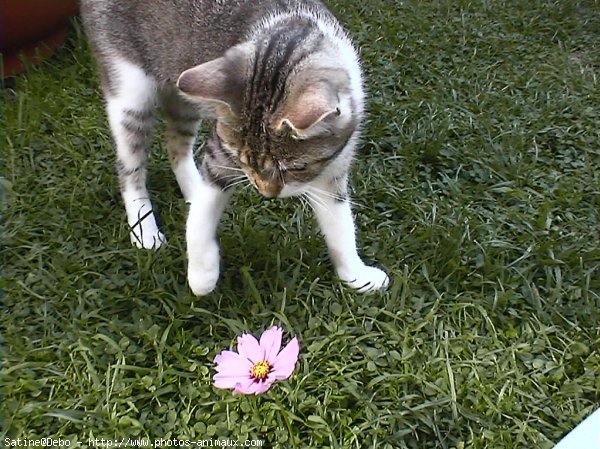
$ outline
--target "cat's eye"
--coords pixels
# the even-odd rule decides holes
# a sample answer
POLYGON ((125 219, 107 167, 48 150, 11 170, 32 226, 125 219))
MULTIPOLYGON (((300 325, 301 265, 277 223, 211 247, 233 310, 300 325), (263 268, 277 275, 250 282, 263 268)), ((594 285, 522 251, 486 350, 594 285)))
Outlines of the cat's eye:
POLYGON ((286 171, 303 171, 307 169, 308 164, 304 163, 306 164, 301 164, 295 165, 288 167, 286 167, 286 171))

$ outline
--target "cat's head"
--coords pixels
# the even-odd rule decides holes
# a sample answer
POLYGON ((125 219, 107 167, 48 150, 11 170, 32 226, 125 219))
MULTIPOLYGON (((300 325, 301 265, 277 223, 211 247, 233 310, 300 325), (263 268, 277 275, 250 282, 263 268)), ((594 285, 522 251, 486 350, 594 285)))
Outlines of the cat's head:
POLYGON ((184 71, 176 84, 188 98, 211 105, 217 117, 216 131, 222 146, 234 164, 241 168, 254 186, 266 197, 290 196, 301 192, 303 185, 326 173, 335 176, 348 169, 352 156, 354 139, 362 117, 362 91, 359 96, 353 88, 347 69, 336 64, 336 60, 318 53, 305 55, 302 60, 288 67, 280 54, 279 61, 263 57, 255 44, 248 43, 231 48, 224 56, 184 71))

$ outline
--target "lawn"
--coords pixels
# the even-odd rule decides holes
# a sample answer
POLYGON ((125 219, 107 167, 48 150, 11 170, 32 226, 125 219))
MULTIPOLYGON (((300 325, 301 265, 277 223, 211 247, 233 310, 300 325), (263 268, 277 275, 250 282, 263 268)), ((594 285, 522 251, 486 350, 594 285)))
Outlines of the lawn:
POLYGON ((219 228, 225 266, 217 290, 207 297, 195 298, 186 287, 184 229, 186 210, 159 138, 153 150, 150 187, 170 244, 153 253, 131 247, 115 171, 115 159, 92 58, 77 22, 68 45, 53 59, 19 77, 2 91, 3 306, 2 311, 2 440, 50 437, 70 441, 70 447, 99 447, 113 438, 180 441, 260 440, 263 448, 494 448, 549 448, 600 405, 600 10, 599 1, 441 0, 337 0, 329 2, 360 46, 371 95, 363 145, 353 170, 353 193, 362 255, 384 266, 395 278, 387 291, 367 296, 351 291, 335 278, 312 214, 297 200, 262 201, 252 189, 238 191, 219 228), (302 349, 294 376, 260 396, 236 396, 212 386, 215 354, 236 346, 236 337, 245 331, 258 335, 273 324, 284 328, 286 341, 297 335, 302 349))

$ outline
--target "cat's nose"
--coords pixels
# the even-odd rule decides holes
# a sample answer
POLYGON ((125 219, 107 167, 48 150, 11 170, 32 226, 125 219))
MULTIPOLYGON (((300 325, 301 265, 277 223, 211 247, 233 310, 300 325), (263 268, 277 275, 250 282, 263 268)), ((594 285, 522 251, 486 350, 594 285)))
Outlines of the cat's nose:
POLYGON ((281 189, 276 189, 278 190, 272 189, 264 189, 258 188, 259 192, 260 192, 264 199, 272 199, 277 198, 281 189))
POLYGON ((269 200, 276 199, 277 197, 277 195, 266 194, 262 192, 261 193, 264 201, 265 200, 269 200))
POLYGON ((263 197, 267 199, 271 199, 276 198, 280 193, 283 187, 278 183, 274 182, 264 181, 260 179, 255 179, 257 190, 263 195, 263 197))

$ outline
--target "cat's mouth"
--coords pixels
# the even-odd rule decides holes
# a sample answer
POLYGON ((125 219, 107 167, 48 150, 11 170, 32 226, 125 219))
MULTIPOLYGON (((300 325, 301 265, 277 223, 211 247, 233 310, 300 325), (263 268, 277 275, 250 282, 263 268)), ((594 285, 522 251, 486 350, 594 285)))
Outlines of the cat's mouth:
POLYGON ((258 192, 266 198, 277 198, 281 193, 284 188, 285 184, 281 178, 275 173, 271 173, 267 175, 261 174, 255 170, 247 166, 242 165, 243 170, 251 184, 258 190, 258 192))
POLYGON ((246 174, 251 185, 256 188, 259 193, 264 197, 268 199, 281 198, 287 198, 302 195, 305 191, 305 183, 289 182, 285 182, 280 178, 266 180, 256 175, 253 176, 246 174))
POLYGON ((290 197, 298 195, 302 193, 304 183, 295 181, 287 182, 284 178, 283 174, 277 170, 273 171, 260 172, 245 164, 241 164, 241 168, 252 186, 256 188, 259 193, 264 197, 269 199, 290 197))
POLYGON ((283 183, 280 181, 267 181, 262 179, 258 177, 249 177, 250 181, 255 188, 266 198, 272 199, 273 198, 277 198, 283 190, 283 183))

